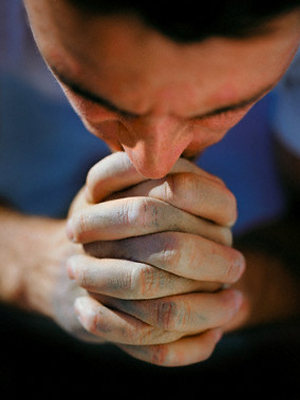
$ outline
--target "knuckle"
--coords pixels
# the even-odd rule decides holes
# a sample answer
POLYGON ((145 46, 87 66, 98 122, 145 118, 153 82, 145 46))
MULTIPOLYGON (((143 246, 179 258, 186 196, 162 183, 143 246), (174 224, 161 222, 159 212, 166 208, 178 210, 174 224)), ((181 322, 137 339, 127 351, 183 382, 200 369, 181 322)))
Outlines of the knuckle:
POLYGON ((163 243, 163 247, 161 252, 162 264, 168 266, 174 266, 179 264, 180 263, 181 255, 181 248, 179 239, 177 233, 172 233, 170 232, 164 239, 163 243))
POLYGON ((179 304, 171 298, 169 299, 160 300, 157 307, 157 323, 160 328, 165 330, 172 331, 182 331, 189 322, 190 318, 190 313, 187 309, 185 305, 179 304))
POLYGON ((116 288, 117 291, 121 291, 121 293, 125 293, 125 298, 129 298, 132 291, 133 286, 132 283, 132 273, 131 269, 124 268, 121 275, 120 273, 118 276, 119 277, 114 279, 110 282, 110 286, 116 288))
POLYGON ((159 223, 157 222, 158 210, 156 204, 152 200, 145 197, 136 197, 134 198, 129 198, 126 204, 124 212, 124 222, 128 225, 147 227, 151 226, 155 226, 159 223))
POLYGON ((150 327, 146 326, 143 328, 141 328, 137 330, 136 329, 134 333, 131 334, 133 335, 132 342, 138 345, 151 345, 152 342, 156 340, 156 341, 160 341, 161 339, 161 332, 156 332, 156 330, 150 327))
POLYGON ((176 185, 175 183, 176 175, 171 174, 164 178, 163 181, 162 185, 160 186, 161 192, 161 198, 165 201, 172 204, 175 193, 176 185))
POLYGON ((162 345, 157 345, 151 346, 151 349, 150 362, 155 365, 160 366, 168 366, 169 364, 169 346, 166 344, 160 344, 162 345))
POLYGON ((163 186, 164 192, 164 197, 167 202, 171 204, 180 204, 181 201, 186 198, 187 191, 192 196, 190 197, 197 196, 198 193, 199 177, 197 174, 190 172, 180 172, 182 173, 172 174, 168 175, 163 186))
POLYGON ((176 324, 175 320, 176 312, 176 305, 174 301, 164 299, 166 300, 163 300, 159 301, 157 308, 157 325, 164 329, 169 330, 173 329, 176 324))
POLYGON ((172 174, 167 177, 164 186, 163 184, 165 201, 175 204, 182 202, 182 199, 186 199, 186 194, 189 193, 191 198, 199 198, 198 208, 201 202, 204 208, 205 203, 210 202, 222 203, 222 217, 220 221, 224 225, 229 227, 233 226, 237 218, 237 202, 234 195, 225 185, 220 179, 220 181, 212 180, 208 178, 192 172, 181 172, 183 173, 172 174), (199 192, 202 195, 199 197, 199 192))
POLYGON ((178 339, 179 335, 176 333, 170 332, 166 332, 161 329, 146 325, 141 325, 139 321, 137 321, 136 326, 132 325, 131 333, 130 334, 131 342, 137 345, 150 346, 164 344, 169 343, 173 341, 178 339))
MULTIPOLYGON (((175 348, 170 344, 163 344, 151 346, 150 358, 150 362, 155 365, 165 367, 177 367, 182 366, 186 364, 185 359, 185 351, 181 349, 181 350, 175 348)), ((209 358, 213 351, 213 349, 208 349, 207 354, 203 354, 203 361, 208 358, 209 358)), ((202 362, 202 356, 201 359, 202 362)))
POLYGON ((153 267, 146 265, 139 265, 132 269, 130 282, 131 284, 131 292, 137 296, 141 298, 147 298, 152 297, 155 293, 157 289, 158 283, 157 275, 153 267))
POLYGON ((178 173, 179 174, 170 175, 167 180, 168 180, 169 189, 168 194, 169 192, 169 198, 174 200, 179 199, 185 198, 188 191, 192 196, 196 195, 197 189, 197 181, 198 177, 196 174, 188 172, 178 173))

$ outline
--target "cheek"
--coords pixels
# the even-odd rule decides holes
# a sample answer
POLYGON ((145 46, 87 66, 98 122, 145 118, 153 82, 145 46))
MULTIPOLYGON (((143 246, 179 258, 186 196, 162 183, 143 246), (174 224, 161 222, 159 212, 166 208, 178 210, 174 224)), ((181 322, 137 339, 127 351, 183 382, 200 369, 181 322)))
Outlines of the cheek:
POLYGON ((82 119, 82 121, 87 130, 94 135, 105 142, 109 147, 113 151, 124 151, 119 141, 118 137, 118 133, 120 129, 120 125, 119 121, 115 120, 104 120, 98 123, 91 123, 90 121, 82 119))
POLYGON ((218 131, 225 132, 237 124, 248 112, 252 108, 252 104, 238 111, 233 111, 218 115, 206 118, 195 122, 195 128, 196 126, 208 129, 217 133, 218 131))
POLYGON ((106 110, 102 107, 90 101, 84 99, 79 96, 74 94, 66 89, 65 93, 70 103, 75 111, 83 121, 88 121, 91 123, 98 123, 102 121, 114 119, 115 117, 113 113, 106 110))
POLYGON ((106 110, 102 107, 89 101, 85 100, 78 96, 70 92, 66 92, 66 95, 75 111, 88 131, 107 143, 107 144, 112 150, 117 151, 122 150, 122 149, 117 138, 117 134, 119 130, 119 123, 118 119, 114 113, 106 110))
POLYGON ((194 127, 194 132, 193 139, 189 145, 186 150, 192 153, 201 152, 218 142, 224 137, 227 131, 225 130, 214 130, 207 128, 197 126, 199 127, 195 128, 194 127))
POLYGON ((192 151, 198 149, 199 151, 203 151, 208 147, 220 141, 232 127, 236 125, 246 114, 250 110, 251 106, 247 107, 248 108, 237 112, 235 112, 230 115, 221 115, 203 120, 195 121, 192 128, 194 132, 193 139, 192 143, 188 146, 188 150, 192 151))

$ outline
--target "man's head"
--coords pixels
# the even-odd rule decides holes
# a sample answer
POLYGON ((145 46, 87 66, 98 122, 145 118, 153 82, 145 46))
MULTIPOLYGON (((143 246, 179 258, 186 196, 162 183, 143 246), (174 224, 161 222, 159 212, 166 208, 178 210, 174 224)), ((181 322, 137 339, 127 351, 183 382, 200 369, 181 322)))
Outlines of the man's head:
POLYGON ((209 11, 202 9, 200 17, 185 1, 180 19, 171 10, 165 15, 153 8, 153 3, 133 1, 107 2, 101 0, 101 9, 95 0, 25 0, 36 41, 46 61, 62 85, 71 103, 89 130, 106 141, 113 150, 125 150, 140 173, 148 177, 157 178, 165 175, 181 155, 193 156, 222 138, 229 128, 236 124, 254 104, 278 82, 293 57, 300 39, 300 2, 285 2, 283 10, 275 1, 267 8, 254 1, 208 2, 212 5, 209 11))
POLYGON ((152 0, 117 0, 113 1, 109 0, 66 0, 70 3, 85 12, 100 15, 116 13, 133 12, 137 14, 143 19, 146 24, 150 25, 172 39, 181 42, 186 42, 199 41, 211 36, 234 37, 245 37, 255 34, 259 34, 264 28, 266 23, 275 17, 291 11, 300 6, 300 0, 274 0, 271 2, 263 2, 260 0, 212 0, 205 3, 193 0, 188 0, 184 2, 164 2, 157 6, 152 0))

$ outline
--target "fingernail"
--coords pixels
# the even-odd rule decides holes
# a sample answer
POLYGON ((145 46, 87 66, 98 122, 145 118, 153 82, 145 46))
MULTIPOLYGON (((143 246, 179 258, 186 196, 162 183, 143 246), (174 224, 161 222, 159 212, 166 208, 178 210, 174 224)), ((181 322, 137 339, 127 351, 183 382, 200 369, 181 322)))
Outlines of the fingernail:
POLYGON ((246 264, 244 256, 240 253, 239 253, 232 265, 231 272, 232 281, 230 282, 234 283, 238 281, 241 277, 243 274, 245 270, 246 264))
POLYGON ((84 190, 84 194, 87 202, 90 203, 94 202, 93 201, 93 198, 88 187, 89 186, 85 186, 84 190))
POLYGON ((81 315, 84 309, 84 298, 81 297, 76 299, 74 305, 74 309, 78 319, 81 319, 81 315))
POLYGON ((217 328, 214 332, 215 338, 216 343, 219 342, 223 335, 223 331, 222 330, 217 328))
POLYGON ((68 239, 74 243, 76 243, 76 241, 74 233, 73 224, 72 219, 69 219, 67 222, 66 228, 66 232, 68 239))
POLYGON ((241 306, 244 300, 244 296, 243 295, 240 291, 236 290, 234 291, 235 293, 235 310, 238 310, 241 306))
POLYGON ((239 279, 241 276, 244 272, 246 268, 246 261, 244 255, 240 253, 240 254, 237 260, 237 265, 239 268, 239 279))
POLYGON ((74 265, 71 261, 68 260, 67 263, 66 267, 68 275, 70 279, 75 280, 76 278, 76 269, 74 265))

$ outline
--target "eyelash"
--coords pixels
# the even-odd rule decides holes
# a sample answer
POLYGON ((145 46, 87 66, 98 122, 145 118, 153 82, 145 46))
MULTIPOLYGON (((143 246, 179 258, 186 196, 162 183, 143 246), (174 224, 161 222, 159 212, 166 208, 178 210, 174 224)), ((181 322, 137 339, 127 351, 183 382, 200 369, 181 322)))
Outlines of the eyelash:
POLYGON ((252 104, 248 105, 229 110, 225 110, 217 114, 214 114, 199 118, 194 120, 195 125, 203 126, 203 128, 214 129, 229 129, 233 126, 240 120, 241 120, 248 111, 251 108, 252 104))
MULTIPOLYGON (((216 114, 209 115, 205 117, 203 117, 203 120, 215 119, 227 117, 233 114, 233 115, 237 115, 238 113, 242 113, 247 111, 251 108, 253 104, 251 103, 252 104, 247 104, 239 107, 228 110, 225 110, 220 112, 216 114)), ((201 117, 198 119, 201 120, 201 117)))
POLYGON ((118 114, 122 119, 126 119, 130 118, 132 119, 138 117, 133 114, 125 112, 116 111, 113 109, 111 109, 107 106, 100 104, 93 100, 81 95, 77 94, 79 96, 83 99, 88 101, 93 104, 93 105, 101 108, 106 111, 110 113, 118 114))
MULTIPOLYGON (((193 118, 195 122, 208 122, 212 121, 217 123, 221 123, 223 118, 228 118, 231 114, 235 114, 235 115, 240 112, 243 112, 249 108, 251 108, 252 104, 246 104, 248 105, 241 106, 237 108, 228 110, 225 110, 218 113, 200 117, 193 118)), ((88 99, 84 96, 76 92, 77 96, 78 96, 86 100, 90 101, 93 105, 98 106, 107 111, 112 113, 116 113, 116 111, 110 109, 90 99, 88 99)), ((118 113, 121 118, 124 119, 132 119, 138 117, 132 114, 128 113, 123 112, 125 113, 118 113)))
POLYGON ((195 119, 202 120, 208 120, 213 118, 224 117, 236 112, 242 111, 245 107, 240 107, 235 109, 225 110, 220 112, 205 116, 197 118, 195 119))

